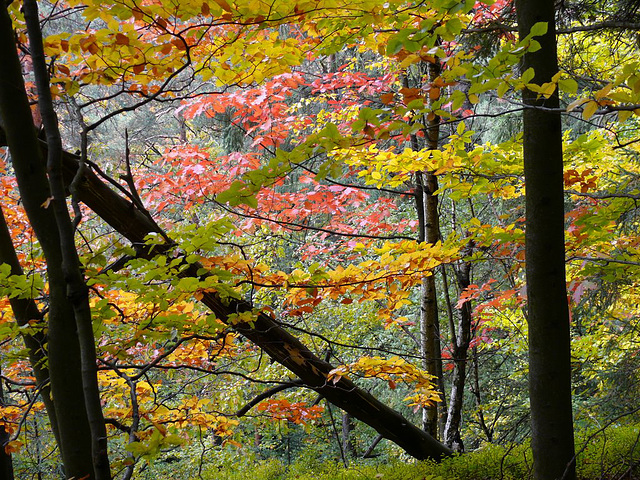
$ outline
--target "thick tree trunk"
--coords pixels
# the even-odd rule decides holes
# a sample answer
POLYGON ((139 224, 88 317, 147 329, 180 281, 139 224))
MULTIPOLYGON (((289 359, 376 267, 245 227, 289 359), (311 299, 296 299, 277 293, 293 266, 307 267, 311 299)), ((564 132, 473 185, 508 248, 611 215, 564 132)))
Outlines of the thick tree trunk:
MULTIPOLYGON (((440 390, 442 386, 442 377, 439 320, 435 274, 422 278, 421 293, 420 338, 421 356, 423 360, 423 368, 436 379, 440 390)), ((418 174, 423 178, 419 185, 423 192, 419 197, 422 202, 421 208, 424 212, 424 235, 421 240, 434 244, 440 239, 438 210, 438 200, 434 192, 438 189, 437 177, 431 173, 418 174)), ((423 409, 423 429, 436 438, 438 433, 438 406, 435 404, 423 409)))
MULTIPOLYGON (((523 94, 524 101, 529 107, 524 110, 524 162, 526 193, 526 269, 529 333, 529 379, 534 469, 534 478, 538 480, 575 479, 574 445, 571 395, 570 334, 565 272, 562 133, 558 98, 555 94, 548 99, 540 98, 533 92, 525 90, 523 94)), ((524 38, 536 22, 546 22, 548 30, 544 36, 535 38, 542 46, 537 52, 525 54, 523 69, 533 68, 535 73, 534 82, 539 85, 549 81, 558 72, 554 0, 516 0, 519 36, 524 38)))
MULTIPOLYGON (((332 403, 373 428, 384 437, 397 444, 413 457, 420 459, 440 459, 451 454, 451 450, 411 423, 399 413, 385 405, 344 377, 335 383, 326 381, 327 374, 334 368, 329 363, 319 358, 297 339, 279 325, 275 319, 264 313, 259 313, 252 323, 239 323, 231 327, 263 349, 266 353, 300 378, 304 385, 316 391, 332 403)), ((161 233, 158 226, 132 204, 105 185, 92 171, 87 170, 78 185, 79 199, 116 230, 134 244, 143 255, 144 238, 151 233, 161 233)), ((232 299, 223 302, 214 292, 206 292, 201 300, 222 321, 229 324, 228 316, 252 310, 252 306, 247 302, 232 299)), ((65 152, 62 159, 66 182, 72 181, 78 168, 78 158, 65 152)), ((180 275, 197 277, 199 265, 194 264, 180 275)))
MULTIPOLYGON (((440 390, 442 382, 442 369, 438 370, 438 361, 441 357, 439 345, 439 327, 436 283, 434 275, 422 278, 420 296, 420 354, 422 361, 422 368, 436 379, 440 390)), ((437 211, 437 197, 431 193, 437 189, 437 180, 435 176, 428 173, 424 174, 419 172, 417 175, 416 206, 419 212, 419 241, 433 243, 437 242, 439 235, 439 227, 437 211)), ((422 409, 422 428, 436 439, 438 435, 438 404, 433 404, 422 409)))
POLYGON ((38 95, 38 102, 48 145, 47 160, 48 179, 53 200, 51 204, 55 217, 60 241, 61 265, 66 286, 67 298, 73 309, 80 349, 82 381, 86 411, 91 432, 93 467, 96 480, 111 480, 110 465, 107 452, 107 437, 97 377, 97 363, 91 311, 87 286, 82 273, 75 243, 75 229, 70 217, 66 202, 66 192, 62 172, 62 142, 58 126, 58 121, 51 96, 49 76, 45 56, 36 0, 24 0, 23 9, 28 34, 35 79, 38 95))
POLYGON ((66 297, 65 279, 61 268, 62 262, 57 225, 50 210, 44 207, 49 204, 50 192, 25 90, 20 64, 17 56, 11 20, 5 7, 0 7, 0 95, 0 119, 11 119, 3 124, 23 204, 47 260, 47 273, 50 290, 50 308, 48 318, 48 337, 49 365, 52 395, 56 413, 61 453, 67 476, 81 478, 92 474, 91 437, 83 397, 82 381, 80 369, 80 355, 73 310, 66 297))

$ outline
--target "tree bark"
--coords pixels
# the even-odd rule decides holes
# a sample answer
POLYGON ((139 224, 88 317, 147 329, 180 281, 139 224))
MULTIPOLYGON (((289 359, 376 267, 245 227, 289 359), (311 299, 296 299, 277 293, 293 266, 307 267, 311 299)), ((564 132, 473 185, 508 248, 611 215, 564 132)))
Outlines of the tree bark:
POLYGON ((355 424, 350 414, 342 412, 342 446, 345 457, 348 461, 356 457, 357 453, 351 432, 355 429, 355 424))
MULTIPOLYGON (((438 390, 444 393, 444 388, 441 353, 437 290, 434 274, 423 277, 421 286, 420 327, 420 352, 424 369, 436 379, 438 390)), ((438 198, 435 193, 438 188, 438 179, 432 172, 417 172, 416 177, 416 207, 419 223, 419 241, 434 244, 440 240, 440 222, 438 210, 438 198)), ((438 438, 438 412, 440 405, 435 404, 423 408, 422 426, 424 430, 434 437, 438 438)), ((425 132, 426 147, 431 150, 439 149, 440 119, 437 115, 431 119, 427 121, 425 132)), ((441 72, 441 67, 437 60, 427 66, 428 82, 434 82, 441 72)), ((411 140, 413 150, 419 151, 418 138, 414 135, 411 140)))
MULTIPOLYGON (((436 283, 434 274, 422 278, 421 287, 420 332, 420 348, 423 361, 423 368, 436 379, 439 388, 442 392, 442 377, 438 307, 436 283), (440 359, 440 368, 437 367, 440 359)), ((439 220, 437 208, 438 200, 434 193, 438 187, 437 177, 431 173, 419 173, 420 178, 419 187, 422 191, 418 198, 421 202, 420 208, 424 210, 424 232, 421 236, 421 240, 433 244, 439 240, 439 220)), ((436 438, 438 434, 438 404, 423 408, 423 429, 436 438)), ((437 140, 434 147, 437 148, 437 140)))
POLYGON ((98 384, 95 342, 88 291, 81 269, 80 262, 75 243, 75 229, 70 217, 66 202, 66 191, 62 171, 62 142, 50 89, 50 85, 36 0, 24 0, 23 9, 28 34, 35 79, 38 95, 38 102, 48 145, 47 158, 48 181, 53 199, 51 203, 57 226, 62 262, 61 266, 66 286, 67 299, 73 309, 80 352, 82 381, 85 405, 91 433, 91 443, 95 480, 111 480, 110 465, 107 452, 107 437, 98 384))
MULTIPOLYGON (((539 480, 576 479, 571 396, 570 331, 565 272, 562 131, 558 97, 556 93, 548 99, 540 98, 534 92, 524 90, 523 99, 528 108, 523 113, 524 131, 524 165, 526 192, 526 234, 525 241, 529 344, 529 381, 534 469, 534 479, 539 480), (555 111, 545 110, 537 107, 544 107, 555 111)), ((558 71, 554 0, 515 0, 520 39, 525 37, 536 22, 545 22, 549 28, 546 34, 536 38, 541 47, 538 51, 525 53, 523 69, 533 68, 535 73, 534 82, 539 85, 549 81, 558 71)))
POLYGON ((47 260, 47 274, 50 292, 50 308, 48 318, 48 342, 51 388, 58 426, 61 453, 67 476, 79 478, 92 474, 91 437, 83 399, 82 379, 80 369, 80 355, 73 310, 66 297, 65 281, 61 266, 62 262, 57 225, 51 211, 45 207, 50 202, 50 192, 25 90, 20 64, 17 56, 12 24, 7 9, 3 5, 0 9, 0 98, 0 119, 11 119, 3 124, 23 204, 47 260))

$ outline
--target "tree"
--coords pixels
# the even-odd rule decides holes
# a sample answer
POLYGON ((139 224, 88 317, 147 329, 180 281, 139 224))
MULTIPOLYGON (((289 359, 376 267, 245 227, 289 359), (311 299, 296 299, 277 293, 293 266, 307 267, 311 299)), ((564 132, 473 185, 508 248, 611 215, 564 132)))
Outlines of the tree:
MULTIPOLYGON (((529 337, 529 378, 535 479, 575 478, 575 466, 571 393, 571 376, 570 327, 566 287, 565 259, 562 131, 558 95, 554 94, 543 100, 533 91, 525 88, 523 96, 526 108, 523 114, 524 136, 523 140, 526 195, 526 267, 529 337)), ((549 82, 558 72, 556 46, 555 12, 554 1, 532 2, 521 0, 516 2, 520 37, 528 36, 536 24, 544 26, 545 33, 539 38, 540 50, 525 53, 523 69, 533 68, 535 83, 542 84, 549 82)))
POLYGON ((49 280, 51 303, 48 319, 48 360, 55 417, 50 422, 56 426, 66 473, 71 476, 83 477, 92 472, 93 464, 91 459, 89 427, 84 403, 83 385, 80 372, 79 347, 72 307, 67 298, 65 277, 62 268, 62 256, 56 220, 43 206, 49 202, 49 187, 24 86, 19 60, 16 53, 12 25, 6 7, 0 10, 0 50, 4 64, 0 92, 0 115, 11 152, 16 175, 21 188, 24 205, 47 258, 47 272, 49 280))

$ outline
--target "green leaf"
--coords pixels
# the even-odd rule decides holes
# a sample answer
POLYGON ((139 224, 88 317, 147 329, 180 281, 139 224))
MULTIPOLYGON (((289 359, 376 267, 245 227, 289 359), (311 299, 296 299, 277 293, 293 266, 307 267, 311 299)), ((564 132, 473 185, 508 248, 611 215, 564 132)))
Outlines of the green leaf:
POLYGON ((529 36, 541 36, 546 34, 548 30, 548 26, 547 22, 538 22, 532 26, 530 32, 529 31, 529 36))
POLYGON ((521 81, 525 83, 530 83, 533 78, 534 78, 535 74, 534 69, 530 67, 523 73, 521 77, 521 81))
POLYGON ((504 81, 498 86, 497 91, 498 97, 502 98, 504 95, 508 90, 510 86, 508 82, 504 81))
POLYGON ((578 85, 576 81, 572 79, 560 79, 558 82, 559 88, 564 92, 568 93, 573 94, 577 93, 578 85))

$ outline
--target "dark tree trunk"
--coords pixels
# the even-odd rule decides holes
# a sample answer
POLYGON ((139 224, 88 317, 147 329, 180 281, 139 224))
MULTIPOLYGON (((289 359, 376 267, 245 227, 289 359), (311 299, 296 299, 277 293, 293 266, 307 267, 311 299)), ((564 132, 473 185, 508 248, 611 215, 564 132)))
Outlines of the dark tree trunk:
MULTIPOLYGON (((420 329, 420 351, 423 362, 423 368, 436 379, 438 390, 443 394, 444 388, 441 353, 437 290, 435 276, 432 274, 422 279, 421 290, 420 329)), ((438 197, 435 193, 438 188, 438 179, 432 172, 418 172, 416 176, 417 184, 415 193, 417 214, 419 221, 419 241, 433 244, 440 240, 440 222, 438 210, 438 197)), ((423 429, 437 439, 439 429, 438 414, 439 405, 436 404, 423 408, 423 429)), ((440 120, 439 116, 435 116, 426 124, 426 147, 431 150, 437 150, 439 146, 440 120)), ((437 62, 427 64, 427 77, 429 82, 433 82, 440 75, 441 67, 437 62)), ((414 135, 411 140, 413 150, 419 150, 418 138, 414 135)))
POLYGON ((357 454, 354 442, 351 433, 355 428, 355 424, 350 414, 343 412, 342 417, 342 446, 344 455, 347 460, 355 458, 357 454))
POLYGON ((7 120, 3 124, 24 207, 47 260, 47 273, 50 289, 50 308, 48 316, 48 363, 51 380, 51 389, 58 427, 61 453, 67 476, 81 478, 92 474, 91 437, 83 397, 82 381, 80 369, 80 355, 73 310, 66 296, 65 279, 61 268, 62 260, 57 225, 50 209, 44 208, 49 202, 50 192, 25 90, 21 69, 16 51, 11 20, 5 7, 0 7, 0 95, 0 118, 7 120))
POLYGON ((35 79, 38 95, 38 102, 48 145, 47 160, 48 181, 53 199, 51 203, 57 226, 62 262, 61 266, 66 287, 67 301, 71 304, 74 315, 80 352, 81 368, 85 407, 91 432, 91 444, 93 460, 93 467, 96 480, 111 480, 110 465, 107 453, 107 437, 98 384, 96 354, 91 311, 89 303, 88 289, 83 276, 75 243, 75 229, 70 217, 66 202, 66 191, 62 171, 62 142, 58 126, 58 121, 51 96, 49 76, 45 56, 36 0, 24 0, 23 9, 28 34, 35 79))
MULTIPOLYGON (((525 90, 522 97, 528 106, 524 113, 524 162, 526 193, 526 270, 529 334, 529 385, 530 391, 534 477, 538 480, 575 479, 574 444, 571 397, 570 332, 565 273, 562 132, 558 98, 555 94, 548 99, 540 98, 533 92, 525 90)), ((554 0, 516 0, 519 36, 524 38, 536 22, 546 22, 548 30, 544 36, 535 38, 542 45, 538 51, 525 54, 523 69, 533 68, 535 73, 534 82, 539 85, 549 81, 558 71, 554 0)))
MULTIPOLYGON (((440 391, 442 391, 442 374, 440 344, 440 334, 436 283, 434 274, 422 278, 421 294, 420 340, 421 354, 423 361, 423 368, 436 379, 440 391)), ((419 197, 422 202, 421 208, 424 212, 424 236, 421 240, 432 244, 437 242, 440 236, 438 210, 438 198, 434 193, 438 187, 437 177, 431 173, 419 174, 421 178, 420 186, 422 193, 419 197)), ((438 432, 438 405, 434 404, 423 409, 423 428, 431 435, 437 438, 438 432)), ((437 126, 433 126, 436 130, 437 137, 437 126)))

